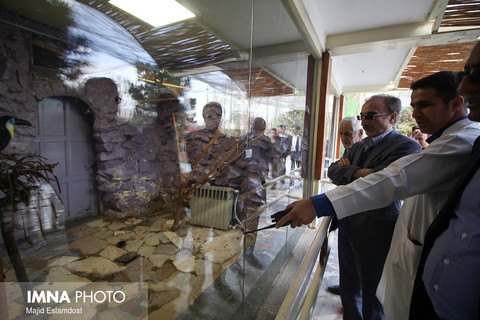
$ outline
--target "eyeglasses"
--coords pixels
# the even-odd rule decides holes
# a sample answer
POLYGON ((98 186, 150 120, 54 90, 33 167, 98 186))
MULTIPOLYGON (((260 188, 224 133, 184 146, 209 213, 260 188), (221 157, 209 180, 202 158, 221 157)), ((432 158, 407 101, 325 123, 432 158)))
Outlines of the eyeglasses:
POLYGON ((480 66, 476 66, 471 68, 466 68, 466 70, 458 73, 462 78, 466 77, 467 75, 470 76, 471 80, 476 83, 480 83, 480 66))
POLYGON ((388 112, 380 113, 371 112, 369 113, 365 114, 359 113, 361 114, 357 116, 358 121, 359 120, 363 120, 365 118, 367 120, 373 120, 375 116, 376 117, 382 115, 389 114, 388 112))

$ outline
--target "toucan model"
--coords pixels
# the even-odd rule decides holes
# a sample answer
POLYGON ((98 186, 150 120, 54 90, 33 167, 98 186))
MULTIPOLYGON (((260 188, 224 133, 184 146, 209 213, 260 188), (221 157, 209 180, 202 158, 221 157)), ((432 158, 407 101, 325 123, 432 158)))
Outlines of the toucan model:
POLYGON ((13 138, 14 134, 14 126, 18 125, 31 126, 31 124, 29 121, 17 118, 10 116, 4 116, 0 117, 0 151, 7 147, 11 139, 13 138))

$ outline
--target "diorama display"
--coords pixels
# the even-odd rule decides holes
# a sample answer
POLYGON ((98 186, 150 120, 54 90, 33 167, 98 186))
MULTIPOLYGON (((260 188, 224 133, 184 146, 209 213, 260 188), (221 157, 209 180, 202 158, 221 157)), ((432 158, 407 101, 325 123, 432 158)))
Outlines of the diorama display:
MULTIPOLYGON (((96 303, 83 310, 83 318, 132 316, 168 319, 191 319, 192 315, 211 314, 213 308, 220 319, 232 317, 247 305, 253 315, 268 292, 265 284, 271 283, 302 233, 273 229, 259 233, 242 233, 270 224, 272 214, 284 208, 292 199, 301 197, 303 184, 299 173, 288 170, 280 175, 272 172, 275 155, 274 141, 285 138, 266 136, 270 129, 286 122, 289 128, 303 119, 303 110, 293 118, 288 112, 292 107, 304 109, 304 94, 276 80, 258 81, 262 72, 256 70, 258 88, 245 86, 245 74, 226 67, 224 71, 201 71, 203 67, 238 57, 238 53, 193 20, 179 22, 166 27, 154 28, 110 4, 101 1, 41 0, 32 5, 27 2, 0 1, 0 168, 1 243, 0 272, 4 277, 0 290, 1 318, 23 319, 44 309, 36 309, 46 284, 65 283, 63 290, 69 294, 94 288, 116 288, 116 283, 130 293, 118 309, 113 304, 96 303), (281 179, 286 188, 272 188, 281 179), (185 40, 175 48, 175 39, 180 36, 185 40), (33 297, 37 304, 28 306, 33 297)), ((55 296, 59 308, 69 297, 55 296)), ((287 153, 281 163, 291 160, 287 153)))

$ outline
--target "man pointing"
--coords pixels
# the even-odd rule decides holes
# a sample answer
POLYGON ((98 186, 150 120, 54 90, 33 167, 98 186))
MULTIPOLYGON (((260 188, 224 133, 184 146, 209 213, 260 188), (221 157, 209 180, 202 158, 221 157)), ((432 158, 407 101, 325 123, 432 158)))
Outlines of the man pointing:
POLYGON ((411 105, 413 109, 413 115, 423 133, 433 134, 429 139, 430 146, 420 153, 409 155, 397 160, 381 171, 369 175, 344 186, 340 186, 325 193, 292 203, 288 206, 293 210, 276 224, 278 228, 291 219, 291 226, 295 227, 310 223, 315 217, 334 216, 341 219, 363 211, 379 208, 387 205, 395 200, 405 199, 404 203, 397 222, 381 280, 376 294, 383 303, 385 314, 388 320, 407 319, 414 279, 426 230, 435 217, 453 188, 462 170, 467 164, 474 140, 480 135, 480 125, 467 119, 467 111, 462 97, 456 93, 459 80, 456 73, 445 71, 436 73, 412 83, 411 105))

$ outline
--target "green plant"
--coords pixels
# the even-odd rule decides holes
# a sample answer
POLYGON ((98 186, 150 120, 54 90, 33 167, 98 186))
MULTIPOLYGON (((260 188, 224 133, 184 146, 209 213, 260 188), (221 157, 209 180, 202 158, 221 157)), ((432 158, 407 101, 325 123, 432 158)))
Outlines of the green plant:
POLYGON ((412 107, 403 107, 402 110, 398 120, 395 126, 397 130, 398 131, 403 134, 409 136, 411 135, 412 126, 416 125, 416 123, 415 119, 411 116, 413 111, 412 107))

